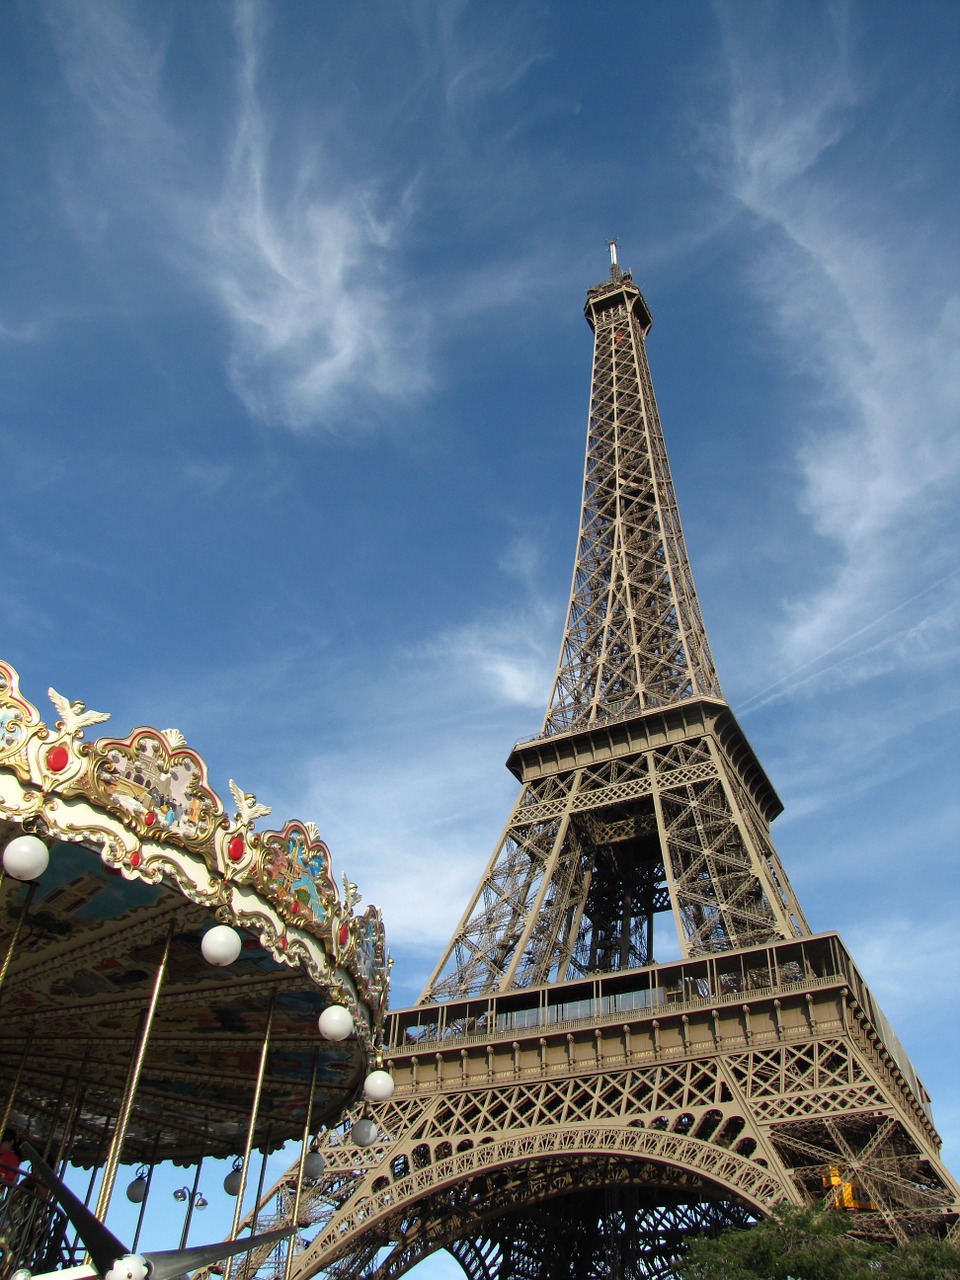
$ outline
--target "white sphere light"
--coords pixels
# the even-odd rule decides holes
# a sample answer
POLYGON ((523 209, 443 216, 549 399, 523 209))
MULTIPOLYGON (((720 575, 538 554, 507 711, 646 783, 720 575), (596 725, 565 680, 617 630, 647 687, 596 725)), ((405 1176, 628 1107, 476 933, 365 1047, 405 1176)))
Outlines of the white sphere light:
POLYGON ((339 1005, 329 1005, 319 1016, 318 1025, 321 1036, 325 1039, 331 1041, 339 1041, 348 1037, 354 1029, 353 1019, 348 1009, 339 1005))
POLYGON ((132 1203, 137 1204, 141 1204, 146 1196, 147 1188, 147 1180, 143 1177, 138 1177, 131 1181, 126 1190, 126 1198, 132 1203))
POLYGON ((242 947, 241 935, 229 925, 217 925, 204 934, 201 943, 201 951, 208 963, 221 967, 227 966, 233 963, 239 955, 242 947))
POLYGON ((353 1143, 362 1147, 367 1147, 377 1141, 379 1134, 378 1126, 372 1119, 362 1118, 355 1122, 351 1129, 350 1136, 353 1143))
POLYGON ((4 850, 2 860, 4 871, 14 879, 22 881, 31 881, 37 879, 47 868, 49 861, 49 851, 45 843, 34 835, 21 835, 10 840, 4 850))
POLYGON ((235 1197, 239 1194, 243 1171, 242 1166, 238 1166, 230 1171, 223 1180, 223 1188, 226 1194, 235 1197))
POLYGON ((378 1069, 370 1073, 364 1081, 363 1092, 365 1098, 372 1102, 384 1102, 392 1097, 395 1087, 393 1078, 386 1070, 378 1069))
POLYGON ((308 1151, 304 1158, 303 1165, 303 1178, 311 1180, 318 1178, 323 1172, 325 1165, 322 1155, 316 1151, 308 1151))

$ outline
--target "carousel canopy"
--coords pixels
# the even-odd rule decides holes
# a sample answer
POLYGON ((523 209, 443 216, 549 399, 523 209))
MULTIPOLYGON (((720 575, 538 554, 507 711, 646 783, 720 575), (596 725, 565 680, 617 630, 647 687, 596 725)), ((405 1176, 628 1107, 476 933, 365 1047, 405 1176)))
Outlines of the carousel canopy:
POLYGON ((59 717, 51 729, 20 693, 16 671, 0 662, 0 849, 6 849, 0 901, 0 1104, 51 1156, 86 1165, 103 1163, 139 1055, 142 1059, 122 1151, 122 1162, 173 1160, 191 1163, 203 1155, 233 1155, 243 1146, 261 1072, 254 1146, 272 1148, 301 1133, 313 1077, 312 1129, 333 1121, 358 1094, 380 1042, 388 971, 380 913, 372 906, 359 913, 355 885, 334 880, 329 852, 312 824, 290 821, 277 830, 254 830, 270 811, 231 782, 232 812, 208 785, 206 765, 175 730, 135 729, 125 737, 84 741, 84 731, 109 717, 48 691, 59 717), (346 1010, 344 1039, 325 1038, 317 1019, 331 1005, 346 1010), (260 1062, 268 1023, 270 1050, 260 1062))

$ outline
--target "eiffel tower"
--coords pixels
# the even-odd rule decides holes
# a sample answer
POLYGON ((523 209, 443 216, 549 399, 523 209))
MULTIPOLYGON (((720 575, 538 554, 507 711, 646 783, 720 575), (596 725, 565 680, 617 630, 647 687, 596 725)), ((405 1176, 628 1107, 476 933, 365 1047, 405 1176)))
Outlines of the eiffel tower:
MULTIPOLYGON (((440 1247, 450 1250, 470 1280, 638 1280, 669 1276, 689 1234, 749 1224, 779 1204, 825 1203, 857 1217, 857 1230, 893 1241, 956 1229, 960 1190, 942 1164, 928 1096, 838 935, 811 931, 770 840, 769 827, 782 805, 721 693, 694 588, 645 352, 651 312, 612 245, 610 277, 588 291, 585 313, 595 341, 581 521, 570 602, 552 694, 539 735, 515 746, 507 761, 521 792, 478 887, 416 1006, 389 1014, 383 1058, 397 1086, 391 1100, 368 1109, 372 1145, 359 1147, 345 1129, 326 1135, 326 1174, 300 1207, 303 1233, 286 1278, 305 1280, 317 1273, 392 1280, 440 1247), (670 913, 681 959, 657 964, 654 923, 670 913)), ((282 1221, 292 1174, 267 1193, 282 1221)), ((243 1274, 252 1275, 265 1260, 254 1256, 243 1274)))

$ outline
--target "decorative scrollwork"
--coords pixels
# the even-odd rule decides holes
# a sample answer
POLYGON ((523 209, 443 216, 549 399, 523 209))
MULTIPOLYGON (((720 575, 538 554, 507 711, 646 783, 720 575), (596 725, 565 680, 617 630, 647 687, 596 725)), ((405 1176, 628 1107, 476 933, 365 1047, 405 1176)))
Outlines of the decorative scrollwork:
POLYGON ((43 728, 37 708, 20 695, 18 673, 10 666, 0 661, 0 762, 13 769, 22 777, 26 777, 27 769, 26 745, 29 738, 43 728))

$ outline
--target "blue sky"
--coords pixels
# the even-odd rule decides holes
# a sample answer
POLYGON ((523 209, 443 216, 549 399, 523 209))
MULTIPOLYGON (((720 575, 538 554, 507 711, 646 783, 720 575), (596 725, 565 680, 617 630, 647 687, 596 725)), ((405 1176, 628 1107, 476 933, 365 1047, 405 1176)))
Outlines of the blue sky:
POLYGON ((960 1170, 957 720, 960 257, 957 240, 960 10, 954 4, 552 3, 13 3, 3 10, 0 163, 0 471, 4 477, 2 651, 38 703, 48 685, 114 715, 110 728, 176 725, 205 757, 220 791, 231 776, 284 817, 313 820, 365 897, 382 905, 395 958, 395 1004, 416 996, 498 838, 516 789, 502 763, 513 741, 538 729, 556 662, 576 535, 591 349, 583 292, 606 274, 606 238, 616 235, 655 316, 648 348, 693 567, 722 686, 787 807, 773 836, 813 927, 842 932, 931 1092, 949 1163, 960 1170))

